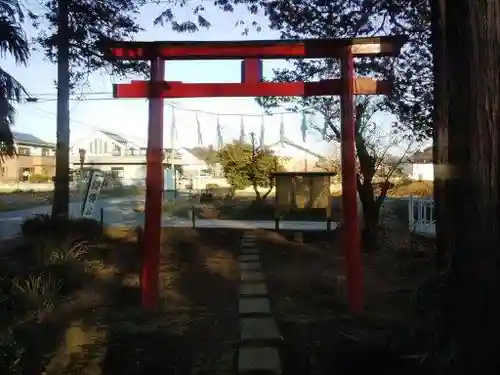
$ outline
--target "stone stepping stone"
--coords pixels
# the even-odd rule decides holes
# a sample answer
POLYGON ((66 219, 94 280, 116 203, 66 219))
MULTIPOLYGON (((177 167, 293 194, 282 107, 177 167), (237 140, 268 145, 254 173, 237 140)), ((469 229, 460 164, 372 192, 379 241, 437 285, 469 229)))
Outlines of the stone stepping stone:
POLYGON ((255 314, 260 313, 267 314, 271 313, 270 302, 268 298, 240 298, 239 303, 239 314, 255 314))
POLYGON ((258 261, 259 261, 259 255, 257 254, 247 254, 239 256, 239 261, 241 262, 258 261))
POLYGON ((246 318, 240 318, 240 334, 242 340, 267 340, 280 339, 280 335, 275 321, 273 317, 248 317, 246 318))
POLYGON ((242 242, 241 245, 243 247, 256 247, 257 245, 255 241, 250 241, 248 242, 242 242))
POLYGON ((250 270, 261 270, 261 263, 259 262, 242 262, 244 263, 239 263, 240 269, 249 271, 250 270))
POLYGON ((258 348, 254 347, 242 347, 239 349, 238 362, 238 373, 243 374, 246 372, 252 373, 257 372, 264 372, 274 374, 281 374, 281 363, 277 349, 270 347, 262 347, 258 348))
POLYGON ((242 271, 241 274, 241 280, 245 282, 249 282, 262 281, 264 280, 264 275, 259 271, 242 271))
POLYGON ((267 288, 265 283, 244 283, 240 285, 239 292, 240 295, 256 296, 260 296, 267 295, 268 293, 267 288))
POLYGON ((250 248, 242 248, 242 251, 240 251, 244 254, 258 254, 259 252, 258 248, 254 247, 250 248))

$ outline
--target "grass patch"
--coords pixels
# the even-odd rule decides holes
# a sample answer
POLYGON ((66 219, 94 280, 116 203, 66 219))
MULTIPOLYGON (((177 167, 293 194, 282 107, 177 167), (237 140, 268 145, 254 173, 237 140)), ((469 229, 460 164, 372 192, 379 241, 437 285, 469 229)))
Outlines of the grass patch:
POLYGON ((139 274, 142 254, 135 232, 130 230, 112 230, 102 233, 98 224, 94 225, 89 221, 53 219, 45 215, 24 223, 22 241, 13 252, 4 253, 0 263, 0 373, 8 375, 43 373, 52 374, 127 375, 158 372, 167 373, 198 374, 202 373, 235 374, 233 363, 238 338, 237 315, 237 287, 239 282, 236 253, 241 232, 230 230, 200 230, 168 228, 164 230, 161 250, 159 279, 160 305, 156 312, 146 311, 140 306, 139 274))
POLYGON ((411 196, 420 197, 426 197, 433 198, 433 181, 405 181, 399 184, 398 184, 389 190, 387 195, 390 197, 407 197, 411 196))

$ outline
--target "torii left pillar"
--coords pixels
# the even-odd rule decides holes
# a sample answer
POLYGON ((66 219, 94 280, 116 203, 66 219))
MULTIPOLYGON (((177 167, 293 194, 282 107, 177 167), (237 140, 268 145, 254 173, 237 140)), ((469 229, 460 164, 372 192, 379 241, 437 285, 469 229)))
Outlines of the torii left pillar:
POLYGON ((155 308, 158 303, 159 258, 161 242, 163 209, 163 150, 164 106, 161 87, 158 82, 164 82, 165 68, 165 62, 157 58, 151 61, 150 90, 147 155, 146 191, 144 235, 142 245, 143 265, 141 275, 141 289, 142 305, 147 308, 155 308))

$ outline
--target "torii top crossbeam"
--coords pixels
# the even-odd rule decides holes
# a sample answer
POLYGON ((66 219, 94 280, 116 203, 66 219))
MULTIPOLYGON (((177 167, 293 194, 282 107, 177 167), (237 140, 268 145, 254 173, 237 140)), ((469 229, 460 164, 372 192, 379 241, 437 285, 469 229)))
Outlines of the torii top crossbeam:
MULTIPOLYGON (((237 59, 242 60, 242 76, 241 83, 187 83, 161 80, 155 83, 156 94, 151 93, 151 81, 136 81, 113 85, 113 96, 117 98, 141 98, 159 96, 165 98, 222 97, 296 96, 304 97, 330 95, 340 95, 342 91, 343 81, 339 79, 321 80, 317 82, 262 82, 262 59, 297 58, 340 58, 346 47, 350 47, 350 52, 353 57, 397 56, 406 38, 401 36, 386 36, 369 38, 285 40, 269 41, 234 41, 212 42, 111 42, 102 47, 105 54, 109 59, 128 60, 190 60, 237 59)), ((354 80, 354 95, 367 95, 388 94, 391 90, 391 82, 361 77, 354 80)))
POLYGON ((205 42, 206 41, 184 42, 177 41, 147 42, 110 42, 103 45, 104 56, 110 59, 129 60, 152 60, 158 58, 165 60, 249 59, 253 58, 264 59, 309 58, 340 58, 344 47, 351 45, 353 57, 397 56, 407 39, 405 36, 383 36, 381 37, 337 39, 274 40, 205 42))

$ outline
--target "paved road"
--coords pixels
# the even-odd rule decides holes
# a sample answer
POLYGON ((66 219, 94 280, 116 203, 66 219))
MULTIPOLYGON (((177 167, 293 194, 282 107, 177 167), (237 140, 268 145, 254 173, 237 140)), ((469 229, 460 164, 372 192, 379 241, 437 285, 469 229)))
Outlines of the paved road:
MULTIPOLYGON (((98 201, 94 209, 93 217, 98 220, 100 219, 100 210, 103 209, 104 215, 104 221, 107 226, 121 222, 135 222, 135 225, 142 224, 144 220, 144 214, 133 211, 141 201, 145 201, 143 197, 121 197, 119 198, 107 198, 98 201)), ((51 205, 45 205, 33 208, 15 211, 0 212, 0 238, 10 238, 16 235, 19 231, 22 221, 34 215, 41 214, 46 214, 51 212, 51 205)), ((69 209, 70 215, 76 217, 80 216, 81 202, 71 202, 69 209)))

